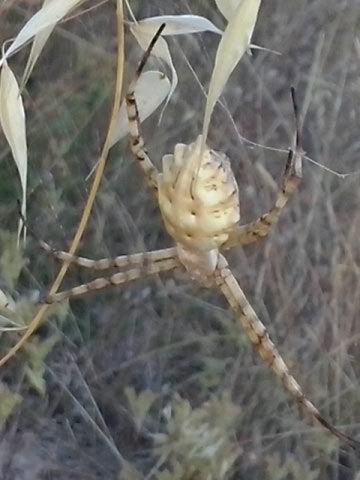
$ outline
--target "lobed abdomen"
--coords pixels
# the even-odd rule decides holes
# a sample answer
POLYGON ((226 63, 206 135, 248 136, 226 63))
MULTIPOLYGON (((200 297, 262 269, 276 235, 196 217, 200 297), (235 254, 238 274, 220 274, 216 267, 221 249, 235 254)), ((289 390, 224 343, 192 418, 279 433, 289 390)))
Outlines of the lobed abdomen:
POLYGON ((163 171, 159 180, 159 203, 166 229, 176 242, 191 250, 206 251, 219 248, 228 238, 228 233, 240 219, 240 214, 237 184, 230 166, 229 160, 222 154, 210 150, 206 147, 201 156, 201 135, 191 145, 177 144, 173 155, 167 155, 163 157, 163 171))

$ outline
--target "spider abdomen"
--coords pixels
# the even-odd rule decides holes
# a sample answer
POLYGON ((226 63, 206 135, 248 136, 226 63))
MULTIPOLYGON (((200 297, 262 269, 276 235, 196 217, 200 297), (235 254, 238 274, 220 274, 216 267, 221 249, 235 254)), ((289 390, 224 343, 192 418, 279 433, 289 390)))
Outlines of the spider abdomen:
POLYGON ((224 155, 206 148, 201 154, 201 135, 191 145, 177 144, 173 155, 164 155, 163 160, 163 171, 159 179, 159 203, 166 229, 176 242, 194 250, 207 251, 220 247, 228 238, 229 232, 240 219, 240 214, 237 184, 228 159, 224 155))

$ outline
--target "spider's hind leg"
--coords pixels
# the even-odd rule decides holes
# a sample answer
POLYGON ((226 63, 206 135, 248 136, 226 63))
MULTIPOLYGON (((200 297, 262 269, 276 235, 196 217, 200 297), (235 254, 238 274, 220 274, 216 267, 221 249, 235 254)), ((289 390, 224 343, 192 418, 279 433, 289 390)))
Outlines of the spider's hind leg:
POLYGON ((28 231, 37 242, 43 250, 56 259, 66 263, 73 264, 77 266, 98 271, 108 270, 114 268, 139 268, 145 265, 152 264, 163 260, 175 258, 177 255, 175 247, 166 248, 153 251, 121 255, 110 258, 92 259, 71 254, 65 251, 55 249, 37 235, 20 212, 19 213, 20 217, 22 220, 28 231))
POLYGON ((266 328, 260 320, 250 304, 231 271, 225 258, 220 254, 219 260, 215 274, 215 280, 218 287, 222 292, 242 326, 255 349, 260 356, 281 382, 287 392, 292 396, 307 415, 318 422, 326 429, 341 440, 345 442, 355 449, 360 453, 360 442, 340 431, 323 417, 315 406, 305 395, 302 389, 290 372, 279 352, 270 338, 266 328))

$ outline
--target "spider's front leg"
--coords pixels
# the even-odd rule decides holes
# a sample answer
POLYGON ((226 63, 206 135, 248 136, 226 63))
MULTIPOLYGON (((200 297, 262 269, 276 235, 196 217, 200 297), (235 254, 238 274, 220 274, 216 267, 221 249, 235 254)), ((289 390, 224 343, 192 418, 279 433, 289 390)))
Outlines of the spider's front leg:
POLYGON ((150 265, 162 260, 175 258, 177 255, 177 249, 173 247, 151 251, 132 254, 126 254, 108 258, 92 259, 71 254, 65 251, 55 249, 37 235, 19 211, 20 216, 29 232, 43 250, 56 259, 66 263, 72 264, 80 267, 92 270, 99 271, 109 270, 115 268, 123 269, 126 268, 140 268, 144 265, 150 265))
POLYGON ((251 223, 244 225, 236 225, 230 232, 229 237, 222 247, 224 249, 228 249, 233 247, 252 243, 267 236, 270 232, 272 228, 277 222, 282 211, 290 198, 298 188, 302 175, 302 160, 304 153, 301 146, 299 121, 298 114, 298 109, 296 101, 294 87, 291 92, 296 125, 294 147, 289 152, 282 181, 282 184, 273 207, 267 212, 251 223))
POLYGON ((137 69, 134 77, 128 89, 125 99, 127 110, 129 129, 129 138, 130 148, 134 156, 137 160, 144 173, 148 185, 157 197, 159 172, 151 160, 144 145, 146 145, 141 134, 140 121, 138 109, 135 96, 135 86, 153 49, 166 24, 162 24, 151 41, 137 69))
POLYGON ((300 386, 290 372, 288 368, 274 344, 270 338, 266 328, 260 320, 248 301, 246 297, 232 273, 226 260, 222 255, 219 255, 218 263, 214 275, 214 279, 216 284, 220 289, 227 300, 254 347, 264 361, 272 370, 292 397, 296 400, 298 404, 311 418, 315 419, 325 428, 340 439, 348 443, 354 448, 360 451, 360 442, 344 434, 322 417, 318 409, 306 397, 300 386))

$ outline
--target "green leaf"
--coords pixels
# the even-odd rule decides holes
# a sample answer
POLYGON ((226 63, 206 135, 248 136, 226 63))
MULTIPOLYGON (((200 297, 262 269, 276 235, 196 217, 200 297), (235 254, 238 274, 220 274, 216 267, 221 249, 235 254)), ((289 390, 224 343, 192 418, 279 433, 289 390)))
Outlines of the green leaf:
POLYGON ((25 262, 23 255, 21 250, 17 248, 16 235, 10 232, 4 231, 0 231, 0 274, 7 287, 12 288, 15 286, 25 262))
POLYGON ((132 387, 126 387, 125 392, 130 408, 134 416, 134 420, 138 431, 140 430, 142 426, 146 416, 150 408, 157 396, 149 390, 145 390, 137 394, 132 387))
POLYGON ((49 338, 44 340, 40 340, 39 337, 34 337, 26 346, 26 351, 28 362, 25 368, 25 374, 30 384, 40 395, 44 395, 46 386, 44 378, 45 368, 44 361, 48 354, 52 351, 54 346, 59 339, 59 335, 54 335, 49 338))
POLYGON ((0 427, 1 427, 16 407, 16 406, 20 404, 23 398, 18 394, 13 392, 4 384, 0 382, 0 427))

